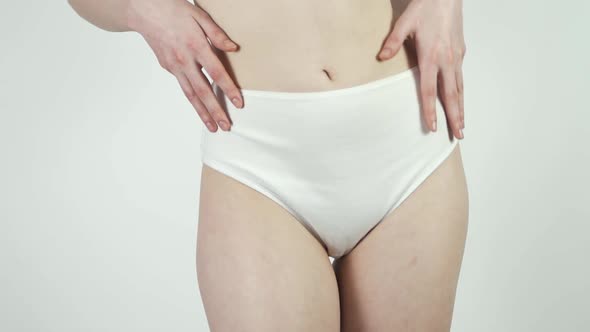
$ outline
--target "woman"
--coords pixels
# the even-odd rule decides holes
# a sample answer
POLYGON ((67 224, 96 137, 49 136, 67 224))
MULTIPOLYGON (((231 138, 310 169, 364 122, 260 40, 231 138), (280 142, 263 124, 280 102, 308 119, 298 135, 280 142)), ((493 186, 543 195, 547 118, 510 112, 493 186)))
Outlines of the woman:
POLYGON ((202 0, 194 4, 181 0, 112 0, 107 2, 72 0, 68 1, 82 17, 108 31, 136 31, 144 37, 161 65, 178 79, 181 88, 209 130, 203 130, 201 147, 203 162, 197 242, 197 276, 210 330, 214 331, 449 331, 468 223, 468 194, 458 141, 464 137, 462 63, 465 52, 462 29, 462 0, 413 0, 408 3, 394 0, 304 1, 252 1, 202 0), (212 80, 211 85, 202 71, 203 67, 212 80))

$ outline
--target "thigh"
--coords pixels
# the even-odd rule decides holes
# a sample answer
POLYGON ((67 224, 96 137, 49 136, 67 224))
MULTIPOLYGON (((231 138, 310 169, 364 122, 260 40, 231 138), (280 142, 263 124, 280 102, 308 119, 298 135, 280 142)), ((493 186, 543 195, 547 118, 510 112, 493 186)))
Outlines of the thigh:
POLYGON ((197 274, 200 292, 211 331, 339 331, 339 298, 335 275, 325 249, 293 216, 279 205, 262 194, 207 165, 203 165, 200 197, 199 220, 197 235, 197 274))
POLYGON ((393 211, 363 239, 351 253, 334 262, 340 289, 342 316, 342 331, 418 331, 441 332, 450 330, 457 284, 463 254, 468 222, 468 194, 459 145, 449 156, 397 209, 393 211))

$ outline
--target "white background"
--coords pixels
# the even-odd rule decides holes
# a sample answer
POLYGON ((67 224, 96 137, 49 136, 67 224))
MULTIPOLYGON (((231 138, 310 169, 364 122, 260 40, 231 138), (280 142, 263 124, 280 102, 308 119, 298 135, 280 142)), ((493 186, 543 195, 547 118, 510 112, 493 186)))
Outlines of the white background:
MULTIPOLYGON (((65 1, 12 2, 0 14, 0 331, 207 331, 207 323, 198 290, 195 265, 195 249, 200 175, 199 140, 203 125, 182 93, 174 77, 161 68, 140 34, 105 32, 80 19, 65 1)), ((470 196, 470 225, 453 320, 452 332, 590 331, 590 240, 590 176, 589 47, 588 1, 464 1, 465 31, 467 50, 464 66, 466 126, 462 149, 470 196)))

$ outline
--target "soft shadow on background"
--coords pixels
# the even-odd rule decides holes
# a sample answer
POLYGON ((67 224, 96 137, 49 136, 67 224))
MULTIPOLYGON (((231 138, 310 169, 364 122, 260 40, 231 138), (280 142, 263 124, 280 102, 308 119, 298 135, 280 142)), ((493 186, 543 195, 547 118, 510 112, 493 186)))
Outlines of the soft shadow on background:
MULTIPOLYGON (((0 249, 2 264, 0 271, 0 331, 207 331, 207 325, 198 290, 194 262, 200 174, 199 139, 204 126, 183 95, 174 77, 162 69, 141 36, 135 33, 108 33, 81 20, 65 1, 28 3, 14 2, 0 13, 0 249)), ((590 110, 588 98, 590 84, 589 3, 580 1, 554 2, 522 1, 464 1, 465 34, 467 49, 464 65, 466 139, 461 142, 470 195, 470 225, 453 320, 452 332, 523 332, 586 331, 590 325, 588 302, 590 295, 590 267, 588 262, 590 225, 590 110)))

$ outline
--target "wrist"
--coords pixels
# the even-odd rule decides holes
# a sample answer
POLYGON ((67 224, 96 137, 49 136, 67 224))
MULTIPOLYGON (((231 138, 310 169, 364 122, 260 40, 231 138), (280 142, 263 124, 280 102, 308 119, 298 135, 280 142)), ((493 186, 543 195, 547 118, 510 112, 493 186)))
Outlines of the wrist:
POLYGON ((124 11, 125 13, 125 23, 127 28, 131 31, 137 31, 139 24, 140 19, 139 14, 139 9, 146 1, 136 0, 126 0, 124 11))

